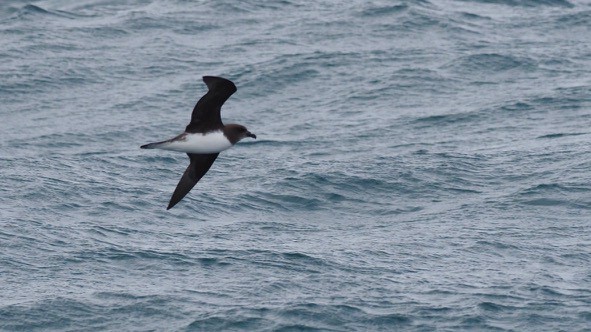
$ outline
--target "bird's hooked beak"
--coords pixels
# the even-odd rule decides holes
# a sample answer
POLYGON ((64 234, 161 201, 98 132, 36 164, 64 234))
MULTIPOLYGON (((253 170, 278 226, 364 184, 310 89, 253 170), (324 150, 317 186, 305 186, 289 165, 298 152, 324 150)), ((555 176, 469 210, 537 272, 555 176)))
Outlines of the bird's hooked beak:
POLYGON ((251 133, 252 132, 247 132, 246 136, 249 137, 256 139, 256 135, 251 133))

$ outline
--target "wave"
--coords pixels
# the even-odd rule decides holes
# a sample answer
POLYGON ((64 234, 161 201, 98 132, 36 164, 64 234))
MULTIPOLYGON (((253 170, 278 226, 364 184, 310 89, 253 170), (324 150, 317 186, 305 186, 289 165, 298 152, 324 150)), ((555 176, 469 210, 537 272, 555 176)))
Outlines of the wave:
POLYGON ((77 19, 87 17, 91 17, 83 14, 62 10, 54 10, 46 9, 38 5, 28 4, 15 11, 11 14, 13 18, 24 19, 29 19, 43 17, 51 18, 52 17, 58 18, 77 19))
POLYGON ((484 74, 495 74, 509 71, 517 69, 525 71, 531 71, 537 68, 535 61, 526 57, 519 57, 511 55, 506 55, 495 53, 483 53, 479 54, 474 54, 460 57, 454 60, 443 67, 462 73, 481 75, 484 74))
POLYGON ((492 4, 496 4, 509 6, 514 7, 536 7, 545 6, 564 7, 571 8, 575 6, 572 3, 566 0, 461 0, 459 1, 492 4))

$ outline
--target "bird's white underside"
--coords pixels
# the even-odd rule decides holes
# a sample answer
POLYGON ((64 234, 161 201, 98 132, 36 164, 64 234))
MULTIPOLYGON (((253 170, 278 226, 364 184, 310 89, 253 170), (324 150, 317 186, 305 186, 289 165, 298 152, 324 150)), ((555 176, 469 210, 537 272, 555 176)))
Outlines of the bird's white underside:
POLYGON ((158 149, 177 151, 188 153, 203 154, 218 153, 227 149, 232 146, 231 142, 225 136, 222 131, 214 131, 216 132, 211 132, 204 135, 199 133, 186 134, 183 139, 167 142, 154 147, 158 149))

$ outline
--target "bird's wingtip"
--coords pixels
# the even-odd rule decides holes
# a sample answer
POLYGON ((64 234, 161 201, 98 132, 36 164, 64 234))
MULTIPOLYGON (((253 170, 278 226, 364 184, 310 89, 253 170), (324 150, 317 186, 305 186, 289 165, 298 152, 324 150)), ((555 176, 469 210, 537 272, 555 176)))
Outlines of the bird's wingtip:
POLYGON ((204 82, 210 90, 220 90, 225 91, 229 96, 238 90, 235 85, 232 81, 222 77, 214 76, 203 76, 202 78, 204 82))
POLYGON ((174 204, 171 200, 171 203, 170 201, 166 209, 167 210, 169 210, 177 204, 175 202, 174 204))

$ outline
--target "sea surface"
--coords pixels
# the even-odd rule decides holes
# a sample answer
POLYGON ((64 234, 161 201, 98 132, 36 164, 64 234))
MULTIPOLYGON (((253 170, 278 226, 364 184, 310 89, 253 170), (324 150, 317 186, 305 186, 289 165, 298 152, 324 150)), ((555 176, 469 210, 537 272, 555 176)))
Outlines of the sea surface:
POLYGON ((586 0, 550 0, 284 1, 84 0, 0 1, 0 331, 591 331, 591 2, 586 0), (259 139, 243 141, 220 155, 213 167, 183 201, 167 212, 168 201, 189 160, 184 153, 138 149, 141 144, 167 139, 184 131, 195 103, 206 91, 203 75, 218 75, 234 80, 239 90, 223 105, 222 120, 245 125, 259 139))

